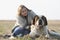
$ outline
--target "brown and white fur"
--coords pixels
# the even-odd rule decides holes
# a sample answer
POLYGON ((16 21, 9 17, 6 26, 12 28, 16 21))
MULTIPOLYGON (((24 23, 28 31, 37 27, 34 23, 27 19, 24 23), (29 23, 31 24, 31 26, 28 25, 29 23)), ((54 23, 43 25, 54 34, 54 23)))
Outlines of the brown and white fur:
POLYGON ((47 27, 48 23, 47 25, 47 20, 45 16, 40 16, 40 17, 36 15, 32 21, 31 24, 31 30, 30 34, 29 34, 32 39, 35 40, 35 38, 40 37, 38 36, 43 35, 47 38, 49 38, 49 36, 47 27))

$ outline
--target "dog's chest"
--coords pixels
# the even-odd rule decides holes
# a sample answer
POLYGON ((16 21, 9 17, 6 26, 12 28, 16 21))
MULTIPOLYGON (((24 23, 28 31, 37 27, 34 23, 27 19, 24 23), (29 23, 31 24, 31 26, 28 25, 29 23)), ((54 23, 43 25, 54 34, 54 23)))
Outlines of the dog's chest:
POLYGON ((32 26, 31 31, 32 32, 36 34, 36 35, 40 35, 44 33, 43 28, 41 29, 37 28, 39 27, 32 26))

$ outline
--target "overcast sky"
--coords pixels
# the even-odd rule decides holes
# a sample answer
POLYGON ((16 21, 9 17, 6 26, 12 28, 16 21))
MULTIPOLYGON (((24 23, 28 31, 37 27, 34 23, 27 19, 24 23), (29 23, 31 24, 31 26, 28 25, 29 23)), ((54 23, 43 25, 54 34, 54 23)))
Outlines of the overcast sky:
POLYGON ((60 0, 0 0, 0 20, 15 20, 16 19, 16 15, 18 6, 22 4, 26 6, 28 8, 32 10, 38 15, 45 15, 46 16, 48 20, 60 20, 60 0))

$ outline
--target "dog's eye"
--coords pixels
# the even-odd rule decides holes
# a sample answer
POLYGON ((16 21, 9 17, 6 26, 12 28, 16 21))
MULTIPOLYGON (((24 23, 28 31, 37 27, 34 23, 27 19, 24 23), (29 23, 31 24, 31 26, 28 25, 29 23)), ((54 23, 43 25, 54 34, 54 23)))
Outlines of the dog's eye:
POLYGON ((42 25, 42 20, 40 18, 39 23, 39 25, 42 25))

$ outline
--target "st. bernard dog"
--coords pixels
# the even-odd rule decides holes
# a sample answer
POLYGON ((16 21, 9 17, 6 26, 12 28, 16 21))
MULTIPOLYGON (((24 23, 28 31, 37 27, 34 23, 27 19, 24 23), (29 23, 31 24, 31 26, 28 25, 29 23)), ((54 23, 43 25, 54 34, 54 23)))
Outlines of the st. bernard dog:
POLYGON ((47 26, 48 25, 47 20, 45 16, 40 16, 40 18, 37 14, 32 21, 31 24, 30 28, 31 26, 31 31, 29 35, 33 40, 36 40, 34 39, 40 36, 43 35, 47 38, 49 38, 49 36, 47 26))

